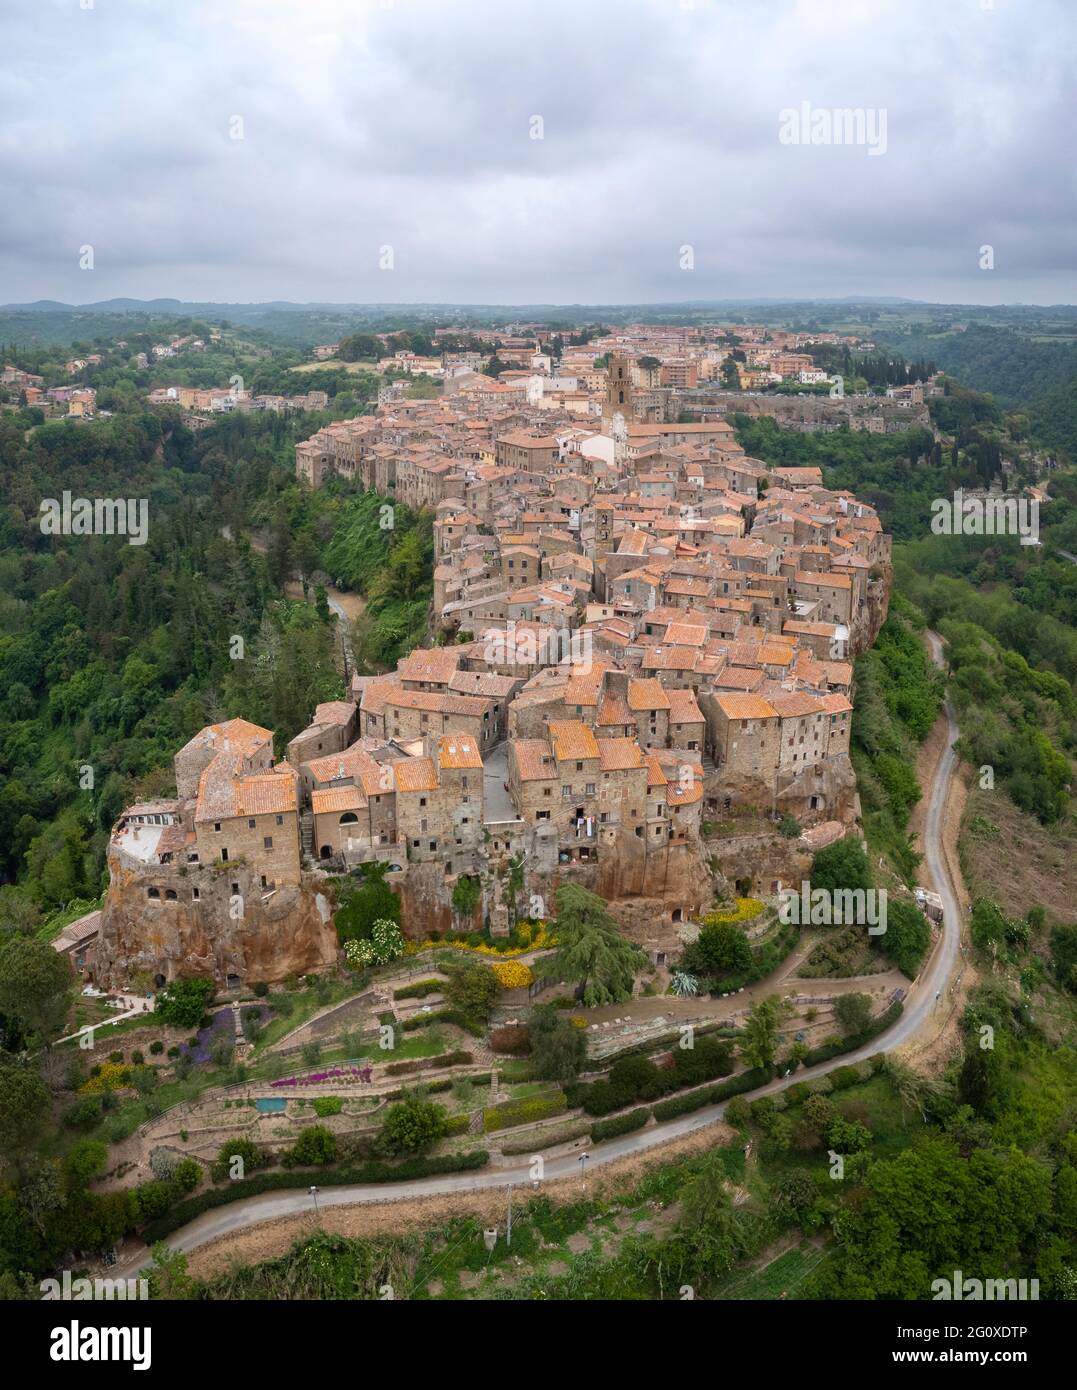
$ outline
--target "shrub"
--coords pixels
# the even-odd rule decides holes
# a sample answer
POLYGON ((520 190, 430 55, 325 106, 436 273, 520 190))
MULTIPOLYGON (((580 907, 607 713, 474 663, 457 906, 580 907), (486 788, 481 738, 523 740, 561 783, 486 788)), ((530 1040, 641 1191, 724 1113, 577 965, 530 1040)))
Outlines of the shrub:
POLYGON ((150 1045, 149 1050, 152 1055, 159 1055, 163 1053, 164 1049, 164 1044, 162 1040, 154 1040, 150 1045))
POLYGON ((564 1112, 567 1107, 567 1099, 562 1091, 517 1099, 500 1105, 486 1108, 483 1113, 483 1128, 487 1133, 541 1120, 564 1112))
POLYGON ((321 1054, 321 1046, 320 1042, 313 1040, 303 1045, 301 1052, 303 1062, 308 1066, 313 1066, 320 1060, 321 1054))
POLYGON ((286 1155, 283 1161, 287 1166, 323 1166, 333 1162, 337 1155, 337 1143, 335 1135, 324 1126, 311 1126, 300 1131, 293 1146, 286 1155))
POLYGON ((397 1104, 390 1106, 386 1113, 382 1131, 382 1143, 387 1151, 394 1154, 421 1154, 426 1152, 446 1134, 447 1114, 443 1106, 411 1094, 397 1104))
POLYGON ((422 998, 432 993, 442 992, 444 988, 444 982, 436 979, 425 979, 410 985, 404 986, 393 991, 393 998, 398 1000, 408 998, 422 998))
POLYGON ((140 1067, 144 1065, 145 1059, 143 1052, 137 1049, 131 1053, 131 1061, 133 1065, 140 1067))
POLYGON ((316 1115, 321 1118, 341 1113, 343 1104, 342 1098, 338 1096, 319 1096, 314 1099, 313 1104, 316 1115))
POLYGON ((120 1050, 116 1050, 109 1053, 109 1061, 113 1063, 122 1063, 124 1059, 124 1053, 120 1050))
POLYGON ((640 1129, 646 1125, 651 1116, 649 1107, 641 1107, 615 1117, 597 1122, 591 1129, 591 1140, 596 1142, 640 1129))
POLYGON ((178 1045, 173 1045, 168 1048, 166 1055, 171 1059, 174 1059, 180 1056, 180 1049, 178 1045))
POLYGON ((498 983, 502 989, 516 989, 526 987, 533 983, 534 978, 532 970, 527 964, 517 961, 500 961, 492 964, 491 969, 498 983))
POLYGON ((194 1028, 198 1026, 215 992, 215 982, 207 977, 173 981, 156 999, 154 1008, 159 1021, 179 1027, 194 1028))
POLYGON ((531 1052, 530 1028, 526 1025, 510 1025, 492 1030, 489 1035, 489 1044, 493 1051, 510 1055, 525 1055, 531 1052))
POLYGON ((484 1025, 488 1019, 499 989, 498 982, 490 967, 470 962, 449 965, 449 976, 444 992, 451 1009, 474 1026, 484 1025))
POLYGON ((725 1119, 732 1126, 739 1129, 744 1129, 751 1119, 751 1103, 743 1096, 735 1096, 728 1104, 725 1111, 725 1119))
POLYGON ((269 985, 263 981, 259 981, 254 983, 252 987, 254 995, 261 998, 266 997, 269 993, 269 985))
POLYGON ((63 1116, 63 1123, 70 1128, 92 1128, 102 1117, 102 1106, 100 1098, 92 1094, 88 1094, 65 1110, 63 1116))
POLYGON ((202 1166, 192 1158, 185 1158, 176 1163, 171 1176, 171 1182, 174 1189, 181 1193, 188 1193, 198 1186, 202 1179, 202 1166))
MULTIPOLYGON (((230 1179, 233 1183, 245 1178, 251 1173, 266 1166, 269 1160, 267 1154, 252 1141, 244 1137, 239 1137, 224 1141, 218 1153, 217 1158, 211 1166, 210 1173, 213 1182, 222 1182, 230 1179), (235 1160, 240 1160, 236 1178, 232 1176, 235 1160)), ((185 1130, 180 1136, 186 1138, 185 1130)))

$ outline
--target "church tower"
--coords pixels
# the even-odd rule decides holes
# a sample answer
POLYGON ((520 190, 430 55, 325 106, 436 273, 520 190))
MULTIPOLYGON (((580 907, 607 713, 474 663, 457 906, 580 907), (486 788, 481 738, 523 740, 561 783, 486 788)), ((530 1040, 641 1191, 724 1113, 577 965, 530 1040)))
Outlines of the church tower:
POLYGON ((633 420, 634 416, 631 360, 622 355, 611 353, 607 369, 607 383, 603 419, 608 428, 616 415, 620 414, 626 422, 633 420))

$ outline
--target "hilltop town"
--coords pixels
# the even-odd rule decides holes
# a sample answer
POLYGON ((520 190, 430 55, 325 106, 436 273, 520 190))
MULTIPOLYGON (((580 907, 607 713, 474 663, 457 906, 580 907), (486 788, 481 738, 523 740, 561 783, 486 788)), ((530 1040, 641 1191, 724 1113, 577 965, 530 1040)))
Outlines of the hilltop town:
MULTIPOLYGON (((149 975, 159 988, 178 975, 209 974, 230 987, 329 967, 337 960, 329 879, 378 862, 401 898, 403 930, 416 939, 454 927, 453 889, 463 877, 479 886, 468 928, 507 936, 519 916, 543 916, 556 886, 575 881, 605 896, 623 928, 661 967, 680 944, 675 932, 733 882, 772 894, 857 820, 857 788, 849 756, 853 658, 871 645, 887 613, 891 544, 872 508, 847 492, 827 491, 818 467, 777 468, 747 456, 720 415, 682 423, 677 393, 717 365, 689 330, 645 328, 585 347, 588 364, 607 345, 607 366, 576 371, 566 348, 557 367, 534 340, 498 339, 497 354, 528 365, 494 379, 466 367, 436 400, 404 400, 390 387, 372 414, 330 423, 296 446, 296 476, 315 489, 338 477, 380 494, 387 528, 397 505, 433 511, 435 563, 428 641, 382 675, 350 674, 350 698, 324 703, 275 760, 272 731, 238 719, 207 727, 175 755, 176 797, 127 807, 114 828, 109 849, 111 880, 97 952, 98 978, 115 986, 149 975), (737 818, 752 820, 751 834, 728 834, 737 818)), ((793 346, 775 341, 752 352, 763 371, 806 372, 793 346)), ((816 402, 846 412, 841 396, 816 402)))

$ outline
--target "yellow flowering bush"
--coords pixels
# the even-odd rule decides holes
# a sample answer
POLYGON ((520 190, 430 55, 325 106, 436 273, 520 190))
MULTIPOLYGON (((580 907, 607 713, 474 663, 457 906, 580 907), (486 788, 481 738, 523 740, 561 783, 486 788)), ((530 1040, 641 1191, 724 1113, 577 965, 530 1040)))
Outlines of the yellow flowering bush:
POLYGON ((516 989, 525 987, 531 984, 534 978, 533 973, 529 966, 523 962, 509 960, 492 964, 491 969, 502 989, 516 989))
POLYGON ((577 1015, 570 1015, 568 1021, 572 1027, 585 1030, 588 1026, 587 1020, 581 1016, 577 1015))
POLYGON ((119 1063, 107 1062, 102 1064, 99 1072, 95 1076, 91 1076, 80 1088, 80 1093, 89 1094, 98 1094, 106 1091, 123 1088, 129 1085, 131 1068, 119 1063))
POLYGON ((711 925, 748 922, 760 915, 765 909, 765 903, 757 899, 748 897, 736 899, 736 908, 715 910, 705 915, 702 919, 703 925, 711 925))
POLYGON ((556 938, 544 920, 531 923, 525 921, 517 925, 517 934, 528 938, 528 944, 515 947, 506 946, 502 948, 485 943, 473 945, 461 940, 427 941, 421 943, 405 942, 404 954, 409 956, 432 950, 443 949, 455 949, 498 960, 505 960, 531 951, 552 948, 556 943, 556 938))

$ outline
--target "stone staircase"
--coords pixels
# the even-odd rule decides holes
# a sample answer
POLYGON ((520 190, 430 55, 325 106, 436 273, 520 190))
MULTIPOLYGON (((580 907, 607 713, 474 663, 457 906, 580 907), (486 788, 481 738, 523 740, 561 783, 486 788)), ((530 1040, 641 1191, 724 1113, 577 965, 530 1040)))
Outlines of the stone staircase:
POLYGON ((313 858, 314 822, 314 818, 312 810, 306 810, 301 814, 300 825, 302 853, 305 858, 313 858))

